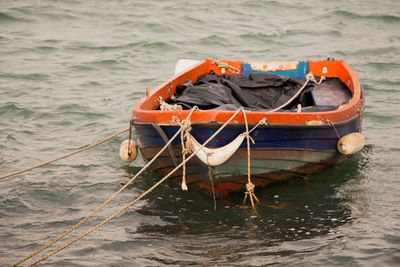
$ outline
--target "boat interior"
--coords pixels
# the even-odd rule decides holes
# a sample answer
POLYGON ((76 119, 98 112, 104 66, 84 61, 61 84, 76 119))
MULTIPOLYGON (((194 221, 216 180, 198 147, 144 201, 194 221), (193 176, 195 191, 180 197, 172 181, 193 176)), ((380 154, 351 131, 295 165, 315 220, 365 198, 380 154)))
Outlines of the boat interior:
MULTIPOLYGON (((160 123, 169 123, 173 114, 183 119, 193 106, 198 106, 201 112, 193 116, 193 120, 199 122, 224 122, 240 105, 252 113, 250 120, 256 122, 265 115, 265 113, 285 102, 298 92, 306 82, 307 74, 312 73, 315 78, 314 82, 310 81, 298 97, 287 106, 269 115, 270 122, 294 124, 302 124, 312 120, 321 120, 320 114, 324 114, 324 120, 339 121, 352 117, 358 113, 359 108, 362 104, 362 97, 357 75, 346 62, 330 60, 318 61, 268 62, 251 62, 208 59, 200 62, 192 61, 175 71, 175 76, 163 83, 135 105, 133 111, 136 122, 156 121, 160 123), (175 108, 168 107, 163 109, 160 105, 164 102, 175 108), (327 78, 318 84, 322 76, 327 78)), ((238 116, 238 124, 243 120, 238 116)))
POLYGON ((208 74, 200 75, 195 82, 190 80, 177 86, 176 91, 166 102, 174 107, 179 107, 179 109, 190 109, 196 106, 202 110, 235 110, 242 107, 250 111, 269 111, 273 109, 280 112, 314 112, 335 110, 348 103, 351 98, 351 91, 337 78, 327 78, 317 77, 321 82, 320 84, 308 81, 304 78, 297 78, 265 72, 257 72, 243 75, 244 71, 236 75, 225 74, 219 75, 212 71, 208 74))

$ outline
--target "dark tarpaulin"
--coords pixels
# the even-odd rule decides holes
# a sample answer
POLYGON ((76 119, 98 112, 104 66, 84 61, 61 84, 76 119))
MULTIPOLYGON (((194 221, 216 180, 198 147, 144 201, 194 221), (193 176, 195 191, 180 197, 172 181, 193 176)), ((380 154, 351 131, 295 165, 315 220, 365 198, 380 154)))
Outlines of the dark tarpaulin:
MULTIPOLYGON (((235 110, 241 106, 249 110, 255 110, 264 111, 276 108, 285 103, 296 94, 306 81, 288 77, 261 73, 251 74, 248 76, 220 75, 210 72, 211 73, 199 76, 196 82, 189 81, 183 84, 177 86, 176 94, 172 96, 168 103, 182 105, 184 109, 191 109, 194 105, 204 110, 214 109, 235 110)), ((300 95, 281 111, 288 111, 296 108, 299 103, 303 107, 312 106, 313 102, 310 94, 313 84, 309 83, 300 95)))

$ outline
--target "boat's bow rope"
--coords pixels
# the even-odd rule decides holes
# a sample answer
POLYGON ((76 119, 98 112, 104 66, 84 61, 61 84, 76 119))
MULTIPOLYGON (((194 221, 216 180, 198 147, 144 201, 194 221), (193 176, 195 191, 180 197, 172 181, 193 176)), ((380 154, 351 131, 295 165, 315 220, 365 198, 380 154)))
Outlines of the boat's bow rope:
MULTIPOLYGON (((92 232, 99 228, 106 223, 119 215, 125 211, 131 206, 151 192, 180 168, 188 161, 193 157, 194 157, 199 150, 206 145, 227 126, 240 111, 239 108, 215 133, 206 140, 200 148, 195 151, 177 166, 169 173, 150 188, 134 200, 126 205, 126 206, 83 234, 81 235, 50 253, 46 255, 34 262, 27 266, 32 266, 42 261, 66 248, 73 244, 92 232)), ((34 256, 52 245, 56 242, 70 233, 95 214, 131 183, 157 158, 162 154, 165 150, 180 133, 182 130, 182 126, 163 148, 158 152, 154 158, 145 165, 126 185, 119 190, 111 197, 88 216, 80 222, 58 237, 57 238, 30 255, 16 263, 12 266, 16 266, 34 256)), ((190 117, 194 110, 192 109, 187 119, 190 117)))
POLYGON ((99 145, 120 135, 130 130, 130 128, 126 128, 128 129, 123 130, 103 139, 95 143, 82 148, 75 151, 56 158, 36 165, 22 170, 16 171, 15 172, 0 176, 0 180, 3 179, 20 174, 24 173, 31 170, 50 164, 54 162, 71 156, 84 151, 92 148, 99 145))
MULTIPOLYGON (((182 129, 181 134, 182 157, 182 162, 184 162, 185 162, 186 155, 190 153, 190 151, 187 145, 184 141, 185 135, 188 135, 192 128, 191 127, 191 123, 189 119, 184 120, 180 121, 178 118, 174 117, 173 119, 175 123, 177 123, 181 128, 182 129)), ((181 183, 182 190, 187 191, 188 189, 186 182, 186 164, 184 163, 183 166, 182 185, 181 183)))
MULTIPOLYGON (((247 139, 248 161, 248 182, 246 186, 247 191, 245 197, 249 196, 252 203, 253 208, 255 208, 253 198, 258 201, 257 197, 254 194, 254 185, 251 181, 250 172, 250 132, 260 125, 265 123, 267 119, 260 120, 258 124, 252 129, 249 132, 246 113, 243 108, 239 108, 223 125, 200 146, 194 151, 169 173, 145 192, 117 212, 83 234, 41 258, 30 264, 27 266, 32 266, 42 261, 68 247, 102 226, 125 211, 131 206, 151 192, 181 167, 193 157, 201 150, 227 126, 240 111, 242 111, 244 116, 246 127, 245 135, 247 139)), ((178 135, 181 134, 181 138, 183 138, 183 131, 188 134, 190 130, 190 122, 189 120, 192 114, 198 107, 194 107, 190 112, 186 119, 181 122, 179 130, 174 135, 158 153, 132 178, 121 188, 116 192, 107 200, 93 211, 92 213, 65 232, 52 241, 48 243, 36 251, 13 265, 16 266, 26 261, 49 247, 70 233, 97 213, 123 190, 129 185, 161 155, 178 135)), ((120 134, 129 130, 129 128, 118 133, 95 144, 74 152, 68 155, 74 154, 104 142, 120 134)), ((298 95, 305 87, 307 83, 311 80, 317 83, 311 72, 311 75, 307 75, 307 80, 306 82, 296 95, 298 95)), ((294 98, 283 104, 286 105, 291 102, 294 98)), ((183 146, 185 154, 187 146, 183 146)), ((57 159, 56 160, 66 157, 66 155, 57 159)), ((18 172, 11 175, 15 175, 22 172, 18 172)), ((319 82, 321 83, 323 76, 319 82)), ((2 178, 7 178, 3 176, 2 178)), ((43 166, 44 164, 39 165, 43 166)))
MULTIPOLYGON (((122 187, 116 192, 108 199, 99 206, 90 214, 72 227, 59 236, 55 239, 40 248, 28 256, 12 265, 16 266, 22 263, 36 255, 51 246, 55 243, 69 234, 76 229, 82 224, 92 217, 97 213, 112 200, 134 181, 165 151, 175 138, 179 135, 183 128, 180 128, 174 135, 156 155, 132 178, 122 187)), ((44 257, 33 263, 27 266, 31 266, 42 261, 60 251, 64 248, 68 246, 82 238, 89 233, 88 232, 83 235, 77 240, 74 240, 44 257)), ((188 121, 195 110, 198 110, 198 108, 194 107, 187 116, 186 121, 188 121)), ((109 218, 110 221, 113 218, 109 218)), ((100 227, 99 225, 96 229, 100 227)), ((128 131, 129 129, 124 130, 128 131)), ((115 217, 120 214, 117 214, 115 217)))

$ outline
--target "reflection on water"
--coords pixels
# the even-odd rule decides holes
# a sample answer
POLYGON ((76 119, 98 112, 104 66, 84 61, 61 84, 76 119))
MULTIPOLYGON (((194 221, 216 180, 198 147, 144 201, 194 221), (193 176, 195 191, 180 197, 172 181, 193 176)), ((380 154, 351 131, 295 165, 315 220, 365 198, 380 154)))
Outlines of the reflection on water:
MULTIPOLYGON (((363 179, 363 168, 367 161, 367 148, 363 153, 306 180, 293 182, 270 187, 258 192, 261 203, 256 206, 261 218, 257 217, 249 206, 242 206, 243 194, 234 195, 229 199, 217 200, 217 211, 213 211, 212 199, 200 192, 192 190, 187 192, 180 190, 180 186, 170 181, 162 185, 150 194, 147 204, 134 210, 146 218, 133 229, 126 229, 132 240, 155 240, 156 244, 169 243, 174 244, 163 249, 163 253, 145 253, 144 258, 153 261, 174 261, 187 264, 200 260, 204 263, 216 263, 228 260, 244 263, 248 263, 250 254, 253 260, 269 254, 282 256, 313 247, 319 248, 327 245, 320 240, 316 241, 316 237, 325 236, 335 232, 338 226, 351 223, 354 219, 352 208, 352 202, 355 197, 358 201, 363 189, 359 187, 363 179), (177 261, 183 254, 188 256, 177 261)), ((160 178, 153 173, 149 173, 144 180, 136 184, 141 190, 145 190, 160 178)), ((129 175, 133 176, 136 170, 128 169, 129 175)))

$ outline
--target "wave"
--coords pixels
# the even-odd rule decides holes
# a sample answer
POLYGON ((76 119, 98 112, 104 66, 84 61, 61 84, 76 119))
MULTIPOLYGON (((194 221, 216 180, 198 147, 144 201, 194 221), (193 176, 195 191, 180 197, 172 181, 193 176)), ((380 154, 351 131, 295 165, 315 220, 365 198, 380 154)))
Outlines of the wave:
POLYGON ((352 12, 345 10, 338 10, 333 12, 334 15, 353 19, 379 20, 388 23, 398 23, 400 22, 400 18, 399 16, 391 15, 382 15, 374 14, 362 15, 352 12))
MULTIPOLYGON (((96 119, 100 118, 105 119, 109 116, 108 115, 104 113, 98 113, 94 112, 91 108, 77 104, 65 104, 60 106, 56 109, 56 113, 59 115, 69 115, 75 117, 83 117, 87 119, 96 119)), ((60 120, 60 123, 64 122, 60 120)))
POLYGON ((225 38, 221 37, 221 36, 216 34, 212 34, 205 37, 203 37, 193 41, 193 43, 196 43, 202 45, 211 46, 209 45, 216 46, 232 46, 232 44, 225 38))
POLYGON ((34 73, 22 74, 6 73, 2 73, 4 74, 0 74, 0 78, 12 79, 21 80, 27 80, 38 81, 42 81, 50 78, 50 76, 46 74, 40 73, 34 73))
POLYGON ((13 15, 8 14, 4 12, 0 12, 0 22, 6 23, 9 22, 29 22, 31 21, 25 18, 21 18, 13 15))
POLYGON ((88 43, 74 43, 68 47, 66 49, 80 51, 84 50, 103 51, 126 50, 146 48, 153 48, 159 50, 170 50, 174 49, 174 46, 173 46, 169 43, 158 41, 141 41, 137 42, 134 42, 122 44, 104 46, 106 45, 96 46, 92 45, 88 43))
POLYGON ((30 109, 20 107, 17 103, 12 102, 8 102, 0 106, 0 115, 12 115, 16 117, 20 117, 29 118, 35 113, 30 109))

